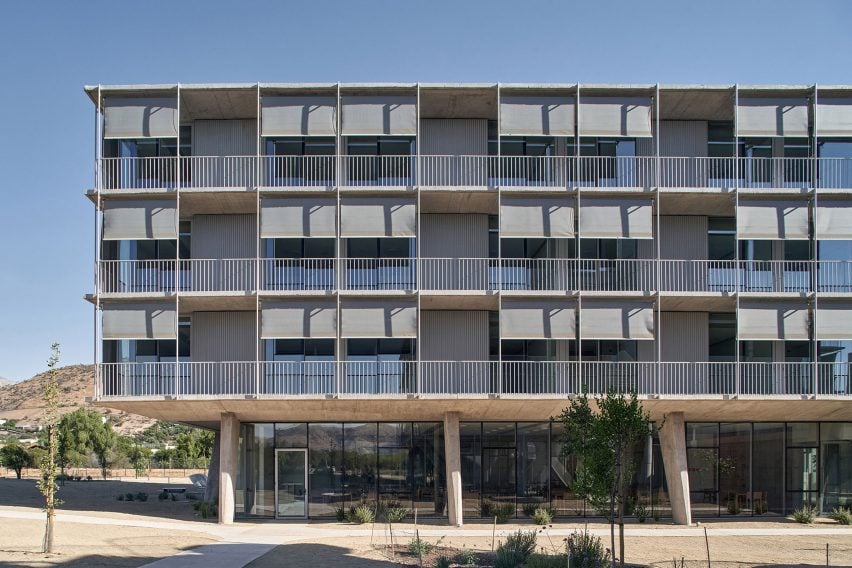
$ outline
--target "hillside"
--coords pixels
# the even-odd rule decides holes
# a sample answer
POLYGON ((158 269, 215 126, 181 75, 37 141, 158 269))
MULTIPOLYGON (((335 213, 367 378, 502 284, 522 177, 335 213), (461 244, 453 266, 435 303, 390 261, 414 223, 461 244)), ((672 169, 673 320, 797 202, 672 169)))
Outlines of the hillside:
POLYGON ((0 388, 1 388, 15 382, 10 379, 8 379, 4 377, 0 377, 0 388))
MULTIPOLYGON (((94 365, 73 365, 58 369, 59 375, 61 413, 71 412, 83 405, 115 419, 116 429, 123 434, 131 434, 141 431, 156 421, 140 416, 96 406, 85 402, 85 397, 92 396, 94 377, 94 365)), ((38 424, 42 419, 44 407, 42 399, 43 382, 47 376, 45 372, 27 380, 0 387, 0 418, 15 419, 22 423, 38 424)))

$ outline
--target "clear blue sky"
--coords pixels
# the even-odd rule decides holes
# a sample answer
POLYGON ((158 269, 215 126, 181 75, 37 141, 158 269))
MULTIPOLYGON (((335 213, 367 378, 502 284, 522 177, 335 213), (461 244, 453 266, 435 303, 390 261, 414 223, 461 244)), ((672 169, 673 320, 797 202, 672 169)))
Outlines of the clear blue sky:
POLYGON ((92 307, 81 298, 93 289, 93 207, 82 195, 93 179, 93 107, 81 90, 84 84, 227 82, 411 81, 436 82, 500 82, 852 83, 852 2, 690 0, 480 1, 451 0, 321 1, 94 1, 76 2, 13 0, 0 6, 0 237, 0 376, 21 380, 43 369, 52 340, 62 342, 64 364, 92 362, 92 307))

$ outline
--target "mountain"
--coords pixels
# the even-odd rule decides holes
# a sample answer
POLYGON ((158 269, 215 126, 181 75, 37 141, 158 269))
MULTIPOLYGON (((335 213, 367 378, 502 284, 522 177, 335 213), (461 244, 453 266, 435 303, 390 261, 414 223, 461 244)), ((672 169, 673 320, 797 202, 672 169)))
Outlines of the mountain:
MULTIPOLYGON (((155 420, 140 416, 101 407, 86 402, 84 398, 92 396, 94 379, 94 365, 72 365, 58 369, 58 379, 60 390, 60 414, 73 411, 82 406, 93 409, 102 414, 111 417, 118 432, 125 435, 136 433, 153 424, 155 420)), ((44 403, 42 399, 43 384, 48 374, 42 373, 27 380, 0 387, 0 418, 14 419, 23 424, 39 424, 44 414, 44 403)))
POLYGON ((0 388, 14 383, 15 381, 11 380, 13 379, 8 379, 4 377, 0 377, 0 388))

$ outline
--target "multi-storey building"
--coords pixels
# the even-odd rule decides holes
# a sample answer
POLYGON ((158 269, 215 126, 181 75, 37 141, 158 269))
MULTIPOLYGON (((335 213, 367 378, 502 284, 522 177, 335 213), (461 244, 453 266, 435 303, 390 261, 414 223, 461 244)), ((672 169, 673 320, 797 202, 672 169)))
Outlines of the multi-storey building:
POLYGON ((96 107, 96 181, 88 196, 96 205, 97 262, 94 295, 98 404, 219 431, 220 518, 325 516, 363 500, 398 501, 422 515, 446 516, 451 523, 486 514, 495 503, 512 503, 520 515, 542 502, 567 515, 597 514, 570 491, 574 458, 560 455, 560 424, 550 422, 576 393, 632 389, 663 428, 642 446, 633 491, 654 513, 684 523, 699 515, 783 514, 807 501, 827 510, 852 498, 852 87, 783 86, 393 84, 227 84, 86 87, 96 107))

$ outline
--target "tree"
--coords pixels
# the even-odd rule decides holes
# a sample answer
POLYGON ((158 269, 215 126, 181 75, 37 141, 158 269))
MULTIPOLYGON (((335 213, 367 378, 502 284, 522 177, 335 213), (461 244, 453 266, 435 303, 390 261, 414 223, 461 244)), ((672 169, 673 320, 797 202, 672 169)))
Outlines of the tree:
POLYGON ((0 448, 0 463, 5 467, 11 469, 15 472, 17 479, 21 479, 23 468, 28 467, 31 463, 31 456, 25 447, 15 441, 0 448))
POLYGON ((653 423, 634 392, 627 395, 611 389, 603 396, 594 400, 597 412, 593 410, 586 392, 573 400, 560 417, 565 427, 562 454, 578 456, 577 472, 572 490, 594 504, 608 506, 613 565, 616 565, 615 530, 616 518, 619 529, 619 562, 624 565, 624 514, 630 483, 636 467, 636 447, 649 432, 653 423))
POLYGON ((178 463, 182 463, 184 468, 193 468, 206 467, 212 454, 212 448, 215 435, 212 431, 209 431, 193 428, 185 432, 178 434, 176 441, 175 456, 178 463))
POLYGON ((150 466, 152 451, 150 448, 141 445, 136 441, 126 437, 122 438, 131 444, 124 447, 124 452, 127 458, 134 470, 137 478, 144 474, 146 469, 150 466))
POLYGON ((61 464, 66 465, 82 465, 90 454, 95 454, 102 473, 102 477, 106 479, 112 456, 112 450, 116 447, 117 437, 110 422, 105 420, 98 412, 82 408, 78 409, 63 416, 59 426, 61 464))
POLYGON ((60 357, 59 343, 54 342, 51 347, 51 355, 47 361, 48 370, 43 389, 43 400, 45 404, 45 409, 43 422, 47 429, 47 451, 39 464, 41 476, 37 483, 37 487, 45 499, 46 523, 42 551, 49 554, 53 551, 54 539, 54 531, 55 509, 61 502, 56 496, 59 488, 56 481, 57 467, 57 457, 59 446, 57 427, 59 422, 59 396, 58 371, 57 367, 60 357))

